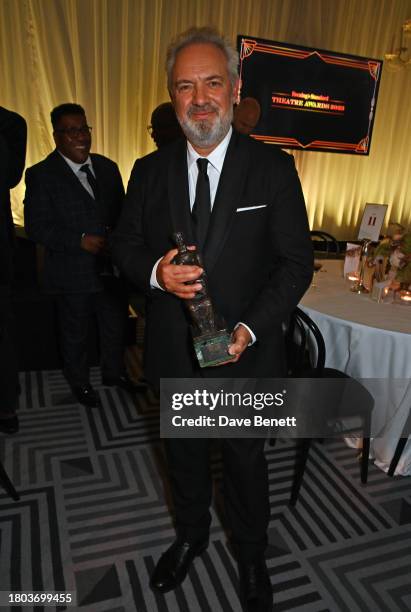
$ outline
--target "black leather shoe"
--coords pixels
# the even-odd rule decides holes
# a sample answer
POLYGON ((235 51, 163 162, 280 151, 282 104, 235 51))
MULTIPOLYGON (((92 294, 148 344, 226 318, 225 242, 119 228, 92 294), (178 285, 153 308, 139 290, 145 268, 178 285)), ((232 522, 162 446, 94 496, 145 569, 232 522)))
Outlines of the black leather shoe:
POLYGON ((131 394, 141 391, 145 391, 147 389, 147 385, 142 382, 135 382, 130 379, 127 375, 124 375, 114 378, 103 376, 102 380, 103 386, 116 386, 126 391, 131 394))
POLYGON ((160 558, 155 568, 150 580, 150 587, 154 590, 165 593, 174 589, 183 582, 192 563, 195 557, 201 555, 206 549, 208 545, 208 541, 203 541, 196 544, 181 541, 177 539, 163 554, 160 558))
POLYGON ((19 421, 17 415, 9 417, 0 417, 0 432, 7 434, 16 434, 19 430, 19 421))
POLYGON ((244 612, 274 612, 272 588, 265 561, 264 559, 260 559, 255 562, 247 564, 239 561, 240 600, 242 604, 244 612))
POLYGON ((79 403, 85 406, 90 407, 100 407, 101 403, 98 395, 94 389, 89 384, 84 386, 78 386, 72 387, 73 394, 79 403))

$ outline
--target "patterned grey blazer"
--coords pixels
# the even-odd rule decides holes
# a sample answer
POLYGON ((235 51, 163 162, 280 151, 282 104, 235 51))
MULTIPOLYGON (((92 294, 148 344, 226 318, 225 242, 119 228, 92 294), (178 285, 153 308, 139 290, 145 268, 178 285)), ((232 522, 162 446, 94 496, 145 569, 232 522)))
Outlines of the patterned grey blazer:
POLYGON ((106 227, 114 228, 120 213, 124 197, 124 190, 120 173, 116 164, 106 157, 96 154, 90 154, 99 188, 99 200, 95 201, 83 186, 59 153, 55 150, 46 159, 26 170, 25 221, 25 227, 28 237, 45 247, 45 255, 43 276, 44 288, 48 293, 84 293, 100 291, 103 287, 98 273, 99 261, 98 257, 82 249, 80 245, 82 233, 104 235, 106 227))

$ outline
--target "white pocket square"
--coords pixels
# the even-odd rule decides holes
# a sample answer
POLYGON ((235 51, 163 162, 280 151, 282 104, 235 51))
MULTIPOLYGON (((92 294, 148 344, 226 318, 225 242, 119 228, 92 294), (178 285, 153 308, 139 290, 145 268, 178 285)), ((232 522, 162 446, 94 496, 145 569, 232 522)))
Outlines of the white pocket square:
POLYGON ((261 204, 263 205, 258 205, 246 207, 237 208, 236 211, 237 212, 242 212, 246 211, 259 209, 264 208, 268 205, 265 204, 261 204))

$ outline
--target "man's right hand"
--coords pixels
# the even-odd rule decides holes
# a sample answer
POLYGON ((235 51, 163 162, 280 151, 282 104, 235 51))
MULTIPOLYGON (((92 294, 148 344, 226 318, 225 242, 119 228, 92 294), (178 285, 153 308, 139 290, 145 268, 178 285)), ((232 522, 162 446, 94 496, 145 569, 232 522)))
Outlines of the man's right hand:
POLYGON ((85 234, 81 239, 81 248, 93 254, 98 254, 105 248, 106 242, 105 238, 101 236, 89 234, 85 234))
POLYGON ((184 299, 190 299, 194 298, 195 294, 203 288, 202 283, 197 283, 189 285, 184 284, 188 281, 193 281, 198 279, 204 271, 200 266, 180 265, 176 265, 172 263, 173 258, 178 254, 178 249, 172 249, 165 254, 158 264, 156 274, 157 281, 162 288, 166 291, 172 293, 178 297, 184 299))

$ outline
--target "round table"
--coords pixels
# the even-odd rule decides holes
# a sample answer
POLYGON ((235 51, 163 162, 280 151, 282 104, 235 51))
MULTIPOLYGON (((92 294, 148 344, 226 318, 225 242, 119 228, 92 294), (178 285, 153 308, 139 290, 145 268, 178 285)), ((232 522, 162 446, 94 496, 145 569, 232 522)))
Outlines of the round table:
MULTIPOLYGON (((411 408, 411 305, 392 303, 378 303, 372 300, 369 295, 359 295, 349 291, 349 285, 343 276, 343 260, 322 260, 323 268, 316 274, 315 283, 306 293, 300 305, 317 324, 323 335, 326 346, 326 367, 336 368, 357 379, 371 379, 368 386, 375 399, 373 415, 373 432, 377 432, 372 445, 376 466, 387 471, 411 408)), ((411 475, 411 439, 409 439, 394 474, 411 475)), ((367 380, 362 380, 363 384, 367 385, 367 380)))

